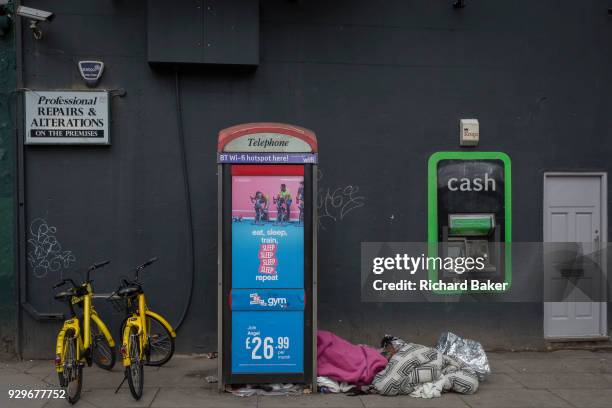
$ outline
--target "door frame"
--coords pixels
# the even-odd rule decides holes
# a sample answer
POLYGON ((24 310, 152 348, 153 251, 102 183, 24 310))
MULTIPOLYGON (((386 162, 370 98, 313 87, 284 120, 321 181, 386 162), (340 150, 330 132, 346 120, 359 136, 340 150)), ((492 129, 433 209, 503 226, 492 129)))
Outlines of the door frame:
MULTIPOLYGON (((558 177, 598 177, 600 181, 600 190, 601 194, 600 199, 600 242, 602 246, 607 244, 608 240, 607 193, 607 172, 579 171, 563 171, 561 172, 544 172, 543 179, 543 203, 542 207, 543 227, 543 232, 542 241, 545 242, 546 233, 548 226, 548 220, 546 216, 546 212, 548 199, 547 194, 546 183, 547 179, 558 177)), ((607 302, 593 302, 599 303, 600 311, 600 331, 599 335, 560 337, 546 335, 547 320, 545 304, 543 302, 543 325, 544 339, 551 341, 601 340, 609 340, 607 322, 607 302)), ((602 258, 603 272, 607 279, 607 256, 606 251, 602 251, 602 258)), ((607 285, 601 285, 601 294, 603 299, 607 293, 607 285)))

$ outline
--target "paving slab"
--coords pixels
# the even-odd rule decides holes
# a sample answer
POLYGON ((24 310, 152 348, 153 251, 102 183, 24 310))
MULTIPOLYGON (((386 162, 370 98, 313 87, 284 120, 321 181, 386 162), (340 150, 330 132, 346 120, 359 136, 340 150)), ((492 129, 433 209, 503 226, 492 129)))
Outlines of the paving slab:
POLYGON ((132 396, 127 386, 123 388, 116 394, 114 389, 96 389, 82 392, 81 399, 90 403, 99 408, 115 408, 120 407, 124 408, 139 407, 149 407, 159 391, 159 388, 147 388, 143 390, 143 394, 140 400, 135 400, 132 396))
MULTIPOLYGON (((601 374, 585 373, 517 373, 509 375, 515 380, 521 384, 526 388, 533 389, 549 389, 553 388, 560 389, 595 389, 610 388, 611 384, 601 374)), ((611 407, 612 408, 612 400, 611 407)))
MULTIPOLYGON (((42 408, 69 408, 72 406, 68 402, 63 399, 50 399, 42 408)), ((85 400, 81 399, 77 402, 76 407, 81 408, 98 408, 90 402, 85 400)))
POLYGON ((576 358, 597 359, 603 357, 612 357, 612 352, 608 351, 582 350, 557 350, 553 351, 528 351, 506 352, 491 352, 487 353, 489 360, 498 360, 502 361, 506 360, 523 359, 554 360, 569 358, 576 359, 576 358))
POLYGON ((341 394, 310 394, 312 395, 289 396, 258 396, 258 408, 283 408, 306 407, 325 407, 346 408, 363 407, 361 399, 357 396, 348 396, 341 394))
POLYGON ((34 362, 23 368, 22 371, 29 374, 38 373, 44 373, 54 369, 54 362, 51 360, 38 360, 34 362))
POLYGON ((518 371, 512 367, 505 362, 501 361, 490 361, 490 368, 492 373, 514 373, 518 371))
MULTIPOLYGON (((145 388, 157 388, 162 386, 182 388, 189 387, 204 387, 214 388, 217 384, 207 384, 202 375, 210 375, 207 371, 203 373, 199 371, 192 372, 184 370, 172 369, 164 367, 157 367, 145 366, 145 388)), ((110 371, 104 370, 95 366, 84 368, 83 377, 83 390, 104 389, 116 389, 124 378, 124 369, 119 363, 110 371)), ((43 373, 31 374, 36 377, 40 377, 45 382, 52 385, 58 385, 57 375, 52 367, 43 378, 43 373)), ((127 388, 127 382, 125 382, 123 388, 127 388)))
POLYGON ((608 408, 612 407, 612 389, 586 390, 555 389, 551 391, 577 407, 584 408, 608 408))
MULTIPOLYGON (((0 398, 0 406, 3 408, 43 408, 48 401, 47 399, 8 399, 6 396, 6 391, 0 390, 4 394, 2 398, 0 398)), ((64 400, 60 400, 63 404, 67 404, 64 400)))
MULTIPOLYGON (((240 408, 251 407, 256 408, 258 403, 258 396, 246 397, 238 397, 228 393, 219 393, 218 391, 204 388, 185 388, 181 389, 175 388, 162 388, 158 393, 151 405, 152 408, 173 408, 177 407, 186 408, 196 407, 205 408, 211 407, 220 408, 240 408)), ((288 399, 289 397, 283 397, 288 399)))
MULTIPOLYGON (((120 383, 123 378, 123 370, 116 365, 111 372, 95 366, 83 368, 83 390, 88 390, 100 388, 111 388, 115 389, 120 383)), ((58 386, 58 377, 53 366, 49 368, 46 373, 41 372, 37 373, 29 373, 32 377, 39 378, 44 382, 54 387, 58 386)))
POLYGON ((3 368, 10 367, 20 371, 24 371, 27 369, 44 361, 50 361, 48 360, 25 360, 21 361, 11 360, 10 361, 6 361, 2 362, 2 366, 3 368))
POLYGON ((610 356, 596 359, 577 359, 573 358, 555 359, 521 359, 507 360, 505 363, 520 373, 530 372, 535 373, 557 372, 560 373, 612 373, 612 360, 610 356))
POLYGON ((487 376, 485 380, 480 383, 480 387, 488 388, 493 389, 511 389, 521 388, 525 387, 518 381, 514 379, 511 375, 503 373, 494 373, 487 376))
POLYGON ((404 407, 409 408, 413 407, 434 408, 469 408, 469 405, 460 398, 457 394, 451 393, 447 393, 439 398, 426 399, 411 397, 406 395, 396 396, 364 395, 359 397, 366 408, 389 408, 404 407))
POLYGON ((55 367, 53 362, 49 360, 41 360, 36 363, 22 370, 23 373, 30 375, 34 377, 42 380, 49 376, 50 373, 55 373, 55 367))
POLYGON ((29 387, 33 388, 37 387, 40 388, 48 385, 41 380, 30 375, 23 373, 2 373, 0 376, 0 387, 3 387, 7 389, 20 387, 23 388, 29 387))
POLYGON ((546 390, 529 390, 525 389, 519 390, 512 390, 488 389, 482 386, 476 394, 468 395, 461 395, 461 399, 473 408, 489 408, 493 407, 498 408, 569 408, 572 406, 558 396, 546 390))
POLYGON ((211 359, 198 355, 175 355, 168 363, 158 368, 176 369, 181 371, 204 370, 217 370, 217 365, 218 359, 211 359))
POLYGON ((190 371, 188 370, 178 370, 163 366, 157 371, 148 371, 149 367, 145 367, 145 386, 164 387, 187 388, 204 388, 217 389, 217 384, 210 384, 206 382, 204 378, 207 376, 217 374, 216 368, 213 370, 208 369, 204 370, 194 369, 190 371))
MULTIPOLYGON (((358 407, 362 408, 397 407, 521 408, 612 407, 612 352, 562 351, 542 353, 522 352, 518 353, 489 353, 492 373, 480 386, 479 391, 475 395, 465 396, 453 393, 444 394, 441 398, 426 400, 407 396, 387 397, 375 395, 366 395, 355 397, 332 394, 319 394, 296 396, 258 396, 241 398, 228 393, 217 393, 217 384, 208 384, 204 378, 210 375, 216 376, 217 359, 207 359, 200 355, 177 355, 164 367, 145 367, 145 389, 143 398, 139 401, 133 400, 126 382, 117 395, 113 393, 123 377, 123 369, 119 362, 110 373, 95 366, 84 368, 83 394, 79 406, 86 408, 154 407, 158 408, 227 407, 286 407, 358 407)), ((43 408, 68 407, 66 401, 49 399, 8 400, 7 389, 58 389, 58 383, 52 360, 18 362, 14 361, 0 363, 0 408, 43 408)))
MULTIPOLYGON (((96 389, 111 389, 115 390, 121 382, 124 376, 122 368, 121 371, 115 367, 112 371, 103 370, 96 367, 85 367, 83 371, 83 390, 89 391, 96 389)), ((53 383, 51 384, 58 384, 58 380, 55 373, 43 380, 53 383)), ((127 380, 122 387, 127 388, 127 380)), ((147 386, 146 381, 146 371, 145 374, 145 387, 147 386)))
POLYGON ((25 390, 48 389, 55 389, 39 379, 23 373, 4 373, 0 375, 0 407, 5 408, 19 407, 24 408, 39 408, 44 406, 49 401, 46 399, 39 398, 35 399, 19 399, 9 398, 9 390, 25 390))

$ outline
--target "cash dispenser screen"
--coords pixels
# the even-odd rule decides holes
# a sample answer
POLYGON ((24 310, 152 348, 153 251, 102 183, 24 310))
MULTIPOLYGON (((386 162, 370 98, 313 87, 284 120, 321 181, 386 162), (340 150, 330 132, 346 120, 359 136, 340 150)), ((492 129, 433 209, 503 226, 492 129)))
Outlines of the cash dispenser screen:
POLYGON ((304 272, 304 176, 242 176, 232 176, 232 275, 231 279, 232 347, 231 369, 233 373, 301 373, 304 369, 304 311, 305 307, 304 272))
MULTIPOLYGON (((503 257, 501 244, 504 240, 505 209, 504 204, 504 166, 500 160, 440 160, 437 167, 438 179, 438 239, 442 244, 443 256, 479 258, 483 260, 484 267, 470 269, 466 272, 500 279, 504 277, 501 273, 503 257)), ((458 275, 452 270, 446 270, 442 275, 447 279, 458 275)))

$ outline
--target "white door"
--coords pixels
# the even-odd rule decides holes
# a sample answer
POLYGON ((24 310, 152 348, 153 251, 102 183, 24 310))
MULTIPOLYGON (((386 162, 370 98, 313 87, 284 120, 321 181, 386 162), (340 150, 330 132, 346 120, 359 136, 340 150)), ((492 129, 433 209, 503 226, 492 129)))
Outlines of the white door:
MULTIPOLYGON (((606 174, 557 174, 553 173, 544 175, 544 243, 571 243, 568 248, 575 248, 579 254, 582 250, 591 257, 596 257, 595 262, 602 263, 602 268, 605 272, 605 255, 598 251, 606 240, 606 174)), ((589 293, 593 290, 599 290, 603 283, 601 273, 589 273, 588 268, 586 272, 582 269, 577 269, 579 278, 574 280, 575 285, 570 284, 561 274, 546 272, 544 286, 559 283, 565 286, 568 302, 544 302, 544 336, 549 339, 587 340, 600 338, 607 335, 606 302, 577 301, 585 292, 589 293)), ((545 245, 545 251, 553 245, 545 245)), ((595 300, 604 300, 600 297, 595 300)))

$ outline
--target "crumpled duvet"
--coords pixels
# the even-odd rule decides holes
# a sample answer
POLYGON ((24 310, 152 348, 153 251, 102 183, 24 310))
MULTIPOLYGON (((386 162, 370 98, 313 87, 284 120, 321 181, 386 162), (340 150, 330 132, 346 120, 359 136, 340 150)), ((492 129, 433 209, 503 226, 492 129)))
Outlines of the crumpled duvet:
POLYGON ((439 397, 444 391, 453 391, 464 394, 472 394, 476 392, 480 383, 475 372, 464 364, 444 354, 436 349, 417 344, 409 343, 396 339, 395 346, 396 350, 390 359, 387 367, 376 375, 371 385, 380 395, 410 395, 414 397, 429 398, 439 397))
POLYGON ((327 393, 345 393, 355 388, 355 386, 347 383, 348 382, 339 382, 328 377, 318 376, 317 379, 317 386, 320 392, 327 393))
POLYGON ((383 370, 387 364, 387 359, 379 353, 376 349, 362 345, 355 345, 337 336, 330 332, 319 330, 317 334, 317 373, 319 376, 328 377, 336 381, 357 385, 368 385, 379 371, 383 370))

